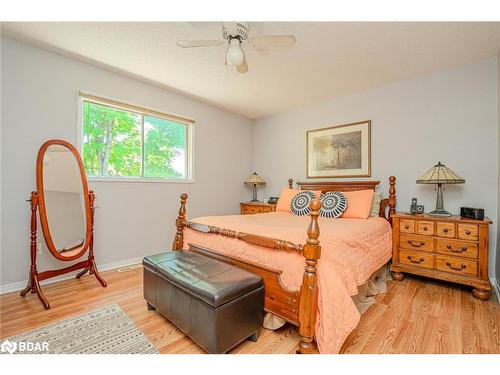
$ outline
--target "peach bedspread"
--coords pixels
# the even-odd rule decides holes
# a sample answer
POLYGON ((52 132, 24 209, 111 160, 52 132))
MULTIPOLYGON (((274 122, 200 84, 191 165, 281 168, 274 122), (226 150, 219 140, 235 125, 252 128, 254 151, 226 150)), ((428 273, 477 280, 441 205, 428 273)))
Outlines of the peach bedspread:
MULTIPOLYGON (((318 280, 319 288, 318 317, 315 329, 315 337, 320 353, 338 353, 345 339, 358 323, 360 315, 350 296, 357 294, 357 287, 365 282, 370 276, 391 258, 391 228, 388 222, 382 218, 374 217, 367 219, 327 219, 319 217, 320 234, 319 239, 323 250, 318 265, 318 280)), ((305 263, 303 256, 290 252, 279 251, 245 243, 239 240, 200 232, 186 228, 183 246, 187 249, 190 243, 199 245, 221 253, 248 260, 283 270, 281 277, 285 287, 291 290, 298 290, 301 286, 305 263)), ((252 215, 237 215, 206 217, 201 217, 190 220, 197 223, 285 240, 304 245, 307 237, 306 230, 310 220, 309 216, 296 216, 283 212, 252 215)))

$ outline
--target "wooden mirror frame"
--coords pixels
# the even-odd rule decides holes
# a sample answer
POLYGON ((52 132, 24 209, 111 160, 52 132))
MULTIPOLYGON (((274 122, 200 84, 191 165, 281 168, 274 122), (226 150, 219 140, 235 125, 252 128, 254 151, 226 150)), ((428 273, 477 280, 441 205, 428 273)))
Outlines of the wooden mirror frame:
POLYGON ((50 305, 40 286, 40 281, 82 269, 76 276, 77 280, 88 272, 88 273, 95 276, 98 281, 103 287, 107 287, 107 283, 98 271, 94 257, 93 239, 94 217, 95 205, 94 207, 95 196, 93 190, 89 192, 85 173, 80 155, 77 149, 67 141, 56 139, 45 142, 41 147, 38 154, 36 167, 37 191, 33 191, 29 200, 31 209, 30 224, 30 253, 31 263, 29 271, 29 276, 26 288, 21 291, 20 296, 23 297, 29 292, 36 293, 45 309, 50 309, 50 305), (86 232, 85 240, 81 250, 77 254, 67 257, 61 256, 54 245, 51 237, 46 214, 43 187, 43 158, 47 149, 51 145, 61 145, 67 147, 73 154, 79 166, 83 188, 84 200, 85 200, 86 232), (40 220, 44 236, 48 247, 52 255, 56 258, 63 261, 68 261, 76 259, 83 256, 88 249, 88 258, 65 268, 53 270, 49 270, 39 273, 37 267, 37 211, 40 206, 40 220))
POLYGON ((40 222, 47 247, 54 257, 63 261, 71 261, 82 257, 89 247, 91 238, 91 212, 89 194, 87 181, 81 157, 77 149, 70 143, 64 140, 54 139, 45 142, 41 147, 38 153, 36 165, 36 183, 39 199, 39 212, 40 222), (82 191, 85 209, 85 239, 80 251, 73 255, 69 256, 64 256, 60 254, 53 242, 50 230, 46 211, 45 196, 44 192, 43 163, 44 157, 48 148, 54 145, 58 145, 66 147, 72 153, 79 168, 82 191))

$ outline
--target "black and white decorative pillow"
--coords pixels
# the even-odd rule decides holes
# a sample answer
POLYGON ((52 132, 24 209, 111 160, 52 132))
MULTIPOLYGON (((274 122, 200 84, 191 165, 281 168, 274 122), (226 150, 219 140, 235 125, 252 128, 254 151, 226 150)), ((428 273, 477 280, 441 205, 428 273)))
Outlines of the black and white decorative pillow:
POLYGON ((309 191, 304 191, 299 193, 292 199, 290 208, 292 213, 297 216, 302 216, 310 214, 310 209, 309 205, 312 199, 318 198, 313 192, 309 191))
POLYGON ((347 200, 344 194, 340 192, 329 192, 322 195, 321 200, 322 206, 319 212, 321 217, 332 218, 337 218, 341 216, 347 207, 347 200))

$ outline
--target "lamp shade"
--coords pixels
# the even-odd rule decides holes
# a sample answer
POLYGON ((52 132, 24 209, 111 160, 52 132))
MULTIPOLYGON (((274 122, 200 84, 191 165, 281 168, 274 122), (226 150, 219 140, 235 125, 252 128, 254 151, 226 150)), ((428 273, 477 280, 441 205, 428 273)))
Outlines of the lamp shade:
POLYGON ((421 176, 420 178, 416 180, 416 184, 458 184, 465 183, 465 180, 450 169, 444 165, 439 162, 438 163, 421 176))
POLYGON ((244 183, 246 184, 257 185, 265 185, 265 181, 255 172, 254 173, 249 175, 245 181, 244 183))

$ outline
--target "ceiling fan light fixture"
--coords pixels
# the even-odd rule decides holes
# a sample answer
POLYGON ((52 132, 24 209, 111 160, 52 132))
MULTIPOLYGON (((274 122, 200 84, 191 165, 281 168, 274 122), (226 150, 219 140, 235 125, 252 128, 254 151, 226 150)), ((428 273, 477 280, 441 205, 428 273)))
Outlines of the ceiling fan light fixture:
POLYGON ((242 64, 244 60, 244 53, 241 47, 239 39, 235 38, 234 38, 230 40, 227 52, 227 60, 229 64, 234 66, 238 66, 242 64))
POLYGON ((250 28, 248 22, 222 22, 222 37, 223 41, 215 40, 180 40, 176 42, 178 46, 184 48, 215 47, 222 46, 226 47, 224 65, 230 65, 235 67, 238 73, 245 73, 249 70, 245 52, 242 47, 243 43, 246 47, 253 48, 290 47, 296 43, 296 38, 292 35, 263 35, 250 38, 249 33, 250 28))

